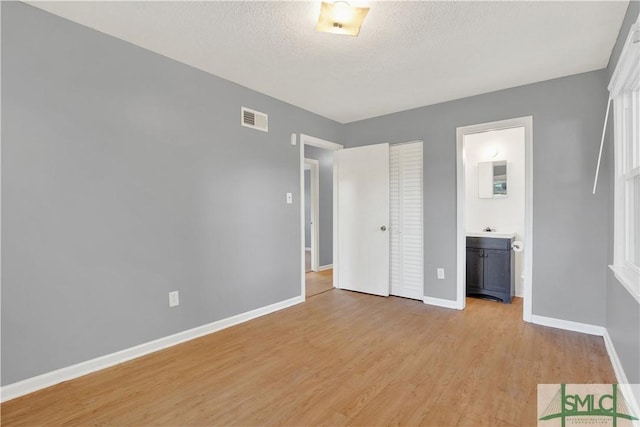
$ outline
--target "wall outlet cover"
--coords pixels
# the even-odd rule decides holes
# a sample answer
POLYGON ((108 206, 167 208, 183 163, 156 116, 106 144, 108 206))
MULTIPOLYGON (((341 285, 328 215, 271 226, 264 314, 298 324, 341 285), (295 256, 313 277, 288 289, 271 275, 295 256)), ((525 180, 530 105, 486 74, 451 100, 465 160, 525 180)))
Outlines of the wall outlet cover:
POLYGON ((445 279, 445 273, 444 268, 437 268, 437 278, 441 280, 445 279))

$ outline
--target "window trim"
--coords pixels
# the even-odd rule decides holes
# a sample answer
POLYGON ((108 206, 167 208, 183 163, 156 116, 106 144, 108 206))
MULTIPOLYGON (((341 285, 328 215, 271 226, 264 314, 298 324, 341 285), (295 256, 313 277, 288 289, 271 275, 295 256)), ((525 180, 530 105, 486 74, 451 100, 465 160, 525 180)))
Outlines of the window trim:
POLYGON ((626 192, 625 187, 627 181, 638 174, 638 166, 626 171, 626 160, 622 137, 624 129, 621 111, 628 93, 638 87, 640 77, 637 69, 640 58, 640 19, 632 26, 620 56, 619 60, 608 87, 614 110, 614 248, 613 265, 608 266, 614 273, 616 278, 640 304, 640 270, 626 260, 627 246, 625 215, 626 192))

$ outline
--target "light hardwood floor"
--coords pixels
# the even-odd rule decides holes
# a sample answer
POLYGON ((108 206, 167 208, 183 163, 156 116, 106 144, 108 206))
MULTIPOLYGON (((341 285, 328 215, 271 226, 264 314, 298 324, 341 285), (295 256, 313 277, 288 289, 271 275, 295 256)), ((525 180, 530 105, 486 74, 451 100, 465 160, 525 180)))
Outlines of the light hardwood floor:
POLYGON ((385 298, 338 290, 321 293, 298 305, 124 364, 10 401, 1 406, 2 425, 132 425, 136 426, 237 425, 331 425, 532 426, 536 424, 536 383, 610 383, 616 381, 602 338, 528 324, 521 321, 522 303, 518 298, 512 305, 469 299, 465 311, 432 307, 417 301, 393 297, 385 298))
POLYGON ((305 273, 305 285, 306 289, 305 293, 307 298, 333 289, 333 269, 316 272, 309 272, 305 273))

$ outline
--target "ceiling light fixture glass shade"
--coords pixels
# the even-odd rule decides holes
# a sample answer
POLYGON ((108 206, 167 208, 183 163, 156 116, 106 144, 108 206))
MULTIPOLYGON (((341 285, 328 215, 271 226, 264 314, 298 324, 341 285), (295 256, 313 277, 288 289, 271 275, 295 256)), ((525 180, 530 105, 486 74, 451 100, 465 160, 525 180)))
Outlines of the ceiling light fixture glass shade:
POLYGON ((353 7, 344 1, 338 1, 334 3, 322 2, 316 31, 343 35, 358 36, 361 26, 370 8, 357 7, 353 7))

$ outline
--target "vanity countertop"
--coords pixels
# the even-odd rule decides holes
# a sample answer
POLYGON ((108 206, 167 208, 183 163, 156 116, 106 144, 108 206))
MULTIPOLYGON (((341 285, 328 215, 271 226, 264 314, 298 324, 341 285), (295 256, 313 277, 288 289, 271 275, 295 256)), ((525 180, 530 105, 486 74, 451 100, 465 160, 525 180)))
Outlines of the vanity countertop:
POLYGON ((505 238, 510 239, 515 237, 515 233, 510 233, 490 232, 466 232, 466 236, 469 237, 479 237, 500 238, 505 238))

